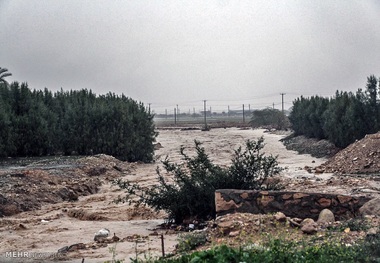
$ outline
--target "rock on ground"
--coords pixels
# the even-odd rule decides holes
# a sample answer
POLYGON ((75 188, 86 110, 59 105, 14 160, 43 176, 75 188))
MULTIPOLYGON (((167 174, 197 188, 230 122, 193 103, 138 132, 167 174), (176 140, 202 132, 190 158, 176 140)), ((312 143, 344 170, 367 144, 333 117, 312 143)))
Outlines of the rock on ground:
POLYGON ((363 205, 359 210, 360 214, 363 215, 372 215, 380 217, 380 198, 375 198, 371 200, 363 205))
POLYGON ((323 209, 320 213, 317 222, 320 223, 331 223, 335 222, 335 217, 332 211, 328 209, 323 209))

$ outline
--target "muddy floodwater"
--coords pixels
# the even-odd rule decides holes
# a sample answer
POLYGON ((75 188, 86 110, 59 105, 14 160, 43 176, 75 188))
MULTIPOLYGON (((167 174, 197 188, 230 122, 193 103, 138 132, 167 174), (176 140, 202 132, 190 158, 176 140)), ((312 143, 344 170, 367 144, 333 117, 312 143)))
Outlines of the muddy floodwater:
MULTIPOLYGON (((112 185, 108 178, 122 178, 145 185, 153 185, 157 183, 156 168, 161 166, 161 161, 167 157, 174 162, 182 162, 179 150, 181 146, 185 146, 185 152, 191 155, 194 151, 194 139, 202 142, 213 163, 223 166, 228 166, 236 148, 245 144, 246 140, 255 140, 263 136, 266 144, 263 152, 277 156, 279 165, 284 168, 280 176, 287 190, 318 192, 329 192, 347 194, 360 194, 359 188, 368 189, 378 187, 362 178, 353 178, 343 183, 343 179, 331 174, 316 174, 308 172, 327 160, 323 158, 315 158, 306 154, 301 155, 294 151, 288 151, 280 141, 286 134, 278 134, 268 133, 261 130, 229 128, 226 129, 213 129, 207 132, 198 130, 160 129, 157 140, 163 147, 155 151, 155 162, 147 164, 141 163, 125 164, 108 157, 92 157, 88 159, 88 166, 93 162, 94 167, 106 167, 100 188, 97 193, 85 196, 80 196, 77 201, 66 202, 44 205, 38 210, 23 212, 16 215, 0 218, 0 262, 56 262, 55 254, 59 249, 75 244, 83 244, 85 248, 69 252, 64 257, 59 258, 59 262, 80 262, 83 258, 85 263, 96 262, 103 262, 112 259, 111 249, 115 249, 117 253, 116 258, 129 262, 131 258, 149 256, 160 256, 162 252, 160 234, 164 237, 166 254, 174 251, 178 236, 176 232, 156 229, 157 225, 164 222, 166 215, 163 211, 156 212, 148 208, 136 208, 126 203, 117 204, 113 202, 117 197, 125 194, 122 190, 112 185), (119 242, 106 244, 99 246, 94 243, 94 234, 101 228, 108 228, 112 234, 120 238, 119 242), (20 252, 28 252, 51 253, 51 257, 47 257, 43 259, 11 257, 11 251, 20 252), (142 239, 132 238, 138 236, 142 239)), ((20 169, 25 166, 50 168, 59 169, 59 166, 72 165, 77 165, 76 160, 47 158, 45 159, 1 163, 3 169, 20 169)))
POLYGON ((5 170, 15 170, 40 168, 41 169, 55 169, 75 167, 79 165, 76 161, 84 156, 46 156, 42 157, 30 157, 8 158, 0 158, 0 171, 5 170))

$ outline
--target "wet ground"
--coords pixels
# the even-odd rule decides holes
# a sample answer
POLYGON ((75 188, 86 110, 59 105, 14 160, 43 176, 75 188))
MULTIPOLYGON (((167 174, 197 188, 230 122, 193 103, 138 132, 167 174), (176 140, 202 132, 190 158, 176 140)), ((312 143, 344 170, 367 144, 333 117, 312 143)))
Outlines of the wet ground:
MULTIPOLYGON (((119 196, 124 196, 124 192, 111 184, 112 179, 123 178, 145 185, 153 185, 157 183, 156 169, 167 156, 174 162, 182 162, 179 150, 182 144, 185 148, 185 152, 191 155, 194 151, 194 139, 201 141, 211 159, 218 165, 228 166, 235 149, 243 145, 247 139, 256 139, 263 135, 266 144, 264 152, 278 157, 279 165, 284 168, 280 176, 286 189, 290 191, 328 192, 346 194, 377 196, 379 192, 379 182, 368 177, 343 177, 330 174, 316 174, 314 170, 328 159, 316 158, 306 154, 301 155, 294 151, 288 151, 280 141, 286 134, 277 134, 267 133, 262 130, 228 128, 226 129, 213 129, 208 132, 197 130, 160 130, 157 141, 163 146, 155 152, 155 162, 150 164, 121 162, 110 156, 100 155, 75 160, 77 167, 58 169, 57 165, 69 165, 65 161, 45 160, 33 160, 14 174, 24 174, 24 177, 12 177, 10 172, 4 172, 0 177, 4 182, 0 192, 8 198, 16 198, 15 189, 25 189, 26 193, 20 192, 19 196, 25 195, 24 201, 36 197, 40 193, 53 193, 63 188, 78 190, 77 200, 58 201, 48 204, 43 198, 36 200, 42 204, 39 208, 9 216, 0 218, 0 262, 17 262, 41 262, 40 259, 30 258, 5 258, 9 251, 44 252, 55 253, 63 247, 75 244, 84 244, 84 248, 67 253, 64 258, 60 258, 60 262, 81 262, 82 258, 87 262, 102 262, 113 259, 110 250, 116 246, 117 259, 123 259, 127 262, 137 256, 158 256, 162 254, 161 247, 160 234, 164 235, 166 252, 170 254, 175 248, 177 233, 161 230, 156 233, 153 229, 166 218, 163 212, 158 213, 148 208, 136 208, 125 203, 116 204, 112 202, 119 196), (121 241, 97 245, 93 243, 94 235, 100 228, 107 228, 119 237, 121 241), (95 193, 81 195, 78 191, 91 183, 98 188, 95 193), (50 165, 51 169, 44 169, 50 165)), ((42 262, 49 262, 46 258, 42 262)))

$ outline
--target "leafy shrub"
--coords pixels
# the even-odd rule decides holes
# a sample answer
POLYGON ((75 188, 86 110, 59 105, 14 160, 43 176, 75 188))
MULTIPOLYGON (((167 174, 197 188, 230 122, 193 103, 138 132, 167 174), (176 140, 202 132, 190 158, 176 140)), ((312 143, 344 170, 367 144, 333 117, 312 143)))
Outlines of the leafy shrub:
POLYGON ((235 248, 225 245, 216 246, 204 251, 197 251, 189 254, 185 254, 174 258, 161 258, 159 259, 149 258, 145 260, 136 260, 132 262, 179 263, 191 262, 218 263, 223 262, 228 263, 247 262, 253 262, 270 263, 275 262, 302 263, 306 262, 315 263, 333 263, 337 262, 352 263, 360 262, 365 263, 380 262, 380 233, 368 236, 364 241, 350 246, 343 244, 326 241, 321 243, 306 243, 303 241, 298 242, 286 240, 281 238, 270 238, 259 246, 255 245, 235 248))
POLYGON ((330 227, 331 230, 343 231, 348 228, 351 230, 349 231, 365 231, 369 229, 370 227, 370 226, 366 220, 360 217, 356 218, 354 218, 344 221, 339 225, 338 226, 330 227))
POLYGON ((277 158, 271 155, 265 156, 261 151, 264 146, 264 140, 262 137, 256 141, 247 141, 244 151, 240 146, 235 152, 232 162, 229 168, 223 168, 212 163, 205 151, 200 142, 195 141, 195 149, 196 153, 193 158, 184 153, 184 147, 181 147, 180 152, 184 160, 184 164, 171 163, 167 157, 163 163, 164 168, 170 179, 166 180, 157 167, 158 180, 159 184, 151 187, 143 188, 138 184, 127 181, 119 180, 115 182, 121 189, 127 189, 128 195, 116 201, 125 201, 134 202, 138 205, 142 204, 147 205, 157 210, 163 210, 168 212, 170 219, 180 224, 185 219, 191 219, 206 220, 215 217, 215 208, 214 193, 216 189, 259 189, 276 190, 281 187, 277 184, 266 184, 267 179, 280 172, 281 168, 278 167, 277 158))
POLYGON ((376 234, 372 235, 367 235, 363 246, 364 248, 364 253, 370 256, 372 261, 370 262, 380 262, 380 234, 378 231, 376 234))
POLYGON ((177 251, 180 252, 188 252, 194 249, 199 246, 204 245, 207 241, 207 237, 205 232, 189 232, 191 233, 186 233, 179 236, 178 240, 177 251))
POLYGON ((217 263, 224 262, 228 263, 241 262, 258 262, 267 263, 265 262, 298 263, 311 262, 316 263, 355 262, 371 262, 368 255, 364 254, 360 245, 350 247, 335 243, 329 243, 305 245, 299 244, 295 242, 278 239, 272 239, 265 245, 266 249, 247 249, 229 247, 225 245, 218 246, 205 251, 198 251, 191 254, 184 255, 175 259, 161 259, 154 262, 160 263, 168 263, 197 262, 217 263))

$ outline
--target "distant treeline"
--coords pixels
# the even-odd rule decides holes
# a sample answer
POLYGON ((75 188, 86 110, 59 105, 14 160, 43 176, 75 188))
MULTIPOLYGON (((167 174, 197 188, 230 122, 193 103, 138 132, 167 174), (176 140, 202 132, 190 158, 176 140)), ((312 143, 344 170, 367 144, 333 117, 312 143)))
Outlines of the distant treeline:
POLYGON ((119 96, 113 93, 97 96, 90 90, 85 89, 77 91, 61 91, 54 93, 46 89, 31 91, 26 83, 14 82, 10 85, 0 84, 0 157, 29 156, 40 156, 62 154, 68 155, 73 154, 85 155, 103 153, 111 155, 124 160, 150 162, 153 157, 153 144, 155 137, 153 117, 146 109, 143 104, 135 101, 123 95, 119 96))
POLYGON ((378 87, 378 79, 372 75, 367 78, 367 82, 365 90, 359 89, 356 93, 337 91, 334 98, 327 98, 316 96, 308 98, 300 97, 293 102, 293 108, 289 117, 292 126, 296 134, 321 139, 327 139, 332 142, 338 147, 344 148, 358 139, 362 138, 367 134, 376 133, 380 128, 380 105, 378 100, 380 92, 380 84, 378 87))

